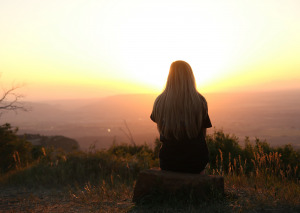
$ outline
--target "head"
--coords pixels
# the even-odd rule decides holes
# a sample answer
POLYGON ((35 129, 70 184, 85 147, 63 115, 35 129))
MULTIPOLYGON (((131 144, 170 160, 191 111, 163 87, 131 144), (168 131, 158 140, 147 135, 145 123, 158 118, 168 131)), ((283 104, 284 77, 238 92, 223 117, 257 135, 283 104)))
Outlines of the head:
POLYGON ((196 84, 194 75, 191 67, 188 63, 184 61, 178 60, 179 61, 175 61, 171 64, 167 81, 165 90, 173 90, 177 92, 186 90, 188 91, 192 91, 192 90, 196 91, 196 84))
POLYGON ((195 79, 191 66, 186 61, 176 61, 171 64, 168 77, 164 91, 156 98, 153 108, 153 115, 156 121, 159 132, 163 135, 168 138, 173 135, 178 139, 186 132, 190 138, 195 137, 201 129, 203 117, 207 111, 207 106, 206 101, 202 95, 197 91, 195 79))

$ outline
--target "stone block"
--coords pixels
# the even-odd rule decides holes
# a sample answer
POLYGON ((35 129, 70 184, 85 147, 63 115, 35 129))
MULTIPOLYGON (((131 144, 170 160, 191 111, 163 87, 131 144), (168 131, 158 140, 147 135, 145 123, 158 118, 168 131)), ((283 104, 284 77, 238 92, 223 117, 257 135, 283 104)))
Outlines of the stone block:
POLYGON ((150 168, 152 169, 145 170, 140 172, 134 189, 134 193, 132 201, 135 202, 140 200, 143 196, 151 194, 155 188, 165 192, 175 193, 177 190, 186 189, 190 190, 191 188, 195 192, 200 195, 206 196, 208 190, 212 190, 216 189, 223 193, 224 193, 224 178, 221 176, 217 176, 201 174, 180 173, 161 170, 160 168, 150 168))

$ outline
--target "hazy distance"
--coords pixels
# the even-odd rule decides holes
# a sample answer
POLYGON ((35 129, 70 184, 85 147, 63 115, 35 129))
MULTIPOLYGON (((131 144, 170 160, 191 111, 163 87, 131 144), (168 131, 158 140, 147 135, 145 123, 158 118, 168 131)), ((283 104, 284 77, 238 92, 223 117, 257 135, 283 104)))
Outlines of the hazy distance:
MULTIPOLYGON (((91 144, 96 143, 96 148, 105 148, 109 147, 114 139, 119 143, 125 142, 130 143, 128 139, 120 128, 126 132, 128 132, 124 123, 125 119, 136 143, 140 144, 145 142, 151 145, 158 135, 156 124, 151 121, 149 117, 151 113, 154 101, 158 94, 128 94, 126 95, 117 95, 104 98, 95 99, 61 100, 38 102, 28 102, 24 104, 34 107, 31 112, 19 112, 17 115, 11 112, 1 116, 0 120, 2 124, 6 122, 10 123, 14 126, 19 128, 19 134, 29 133, 33 134, 50 135, 61 135, 75 139, 79 142, 81 149, 87 150, 91 144)), ((234 134, 239 137, 239 142, 243 147, 245 136, 249 136, 252 143, 257 136, 260 140, 266 139, 272 146, 283 145, 289 143, 297 149, 300 149, 300 90, 242 93, 202 93, 207 100, 209 115, 214 128, 209 128, 208 134, 223 127, 224 133, 234 134)))

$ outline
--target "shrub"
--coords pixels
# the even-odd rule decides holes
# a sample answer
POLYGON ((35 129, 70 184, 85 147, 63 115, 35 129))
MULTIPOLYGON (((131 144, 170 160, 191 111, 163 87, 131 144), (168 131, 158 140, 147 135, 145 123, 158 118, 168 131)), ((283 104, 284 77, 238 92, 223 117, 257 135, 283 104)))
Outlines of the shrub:
POLYGON ((18 128, 12 129, 11 125, 7 123, 0 127, 0 169, 1 173, 3 173, 26 166, 33 161, 31 154, 32 144, 24 139, 19 139, 17 135, 16 134, 18 130, 18 128))
POLYGON ((159 152, 162 145, 162 142, 158 139, 160 138, 156 138, 154 144, 155 144, 153 156, 154 158, 158 158, 159 156, 159 152))
POLYGON ((228 170, 229 160, 229 154, 230 156, 230 160, 237 158, 242 154, 242 148, 239 144, 238 138, 233 134, 233 135, 228 134, 224 134, 223 130, 217 130, 219 131, 214 130, 214 133, 210 135, 211 134, 207 135, 206 140, 207 144, 210 154, 210 164, 211 168, 221 168, 222 171, 226 171, 228 170))
POLYGON ((116 145, 114 142, 113 144, 108 150, 109 153, 119 156, 123 156, 124 157, 128 155, 128 154, 132 156, 137 154, 143 151, 143 152, 147 152, 149 154, 153 156, 153 151, 146 143, 143 145, 135 145, 137 146, 131 145, 124 143, 120 145, 116 145))
POLYGON ((289 166, 293 168, 299 165, 300 159, 300 154, 298 151, 294 150, 290 143, 281 147, 270 147, 270 144, 265 140, 261 142, 259 138, 255 138, 255 145, 249 141, 249 137, 246 136, 245 141, 245 147, 243 148, 239 145, 239 141, 237 137, 233 134, 224 134, 223 130, 214 130, 214 133, 207 135, 206 140, 210 154, 210 168, 214 169, 218 168, 221 172, 228 172, 229 168, 229 165, 238 167, 243 166, 243 172, 247 174, 254 171, 254 165, 253 160, 256 159, 257 155, 262 156, 276 156, 281 156, 279 164, 282 166, 282 169, 286 170, 289 166))

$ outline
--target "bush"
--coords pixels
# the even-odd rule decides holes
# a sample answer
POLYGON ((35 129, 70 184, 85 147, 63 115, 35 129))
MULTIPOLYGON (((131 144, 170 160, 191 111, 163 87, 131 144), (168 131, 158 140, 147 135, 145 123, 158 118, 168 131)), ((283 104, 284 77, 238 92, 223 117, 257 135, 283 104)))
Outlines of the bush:
POLYGON ((44 152, 45 150, 43 146, 33 146, 31 150, 31 153, 33 160, 37 160, 44 155, 44 152))
POLYGON ((223 130, 217 130, 219 131, 214 130, 214 133, 210 135, 207 135, 206 140, 207 144, 210 154, 210 164, 211 168, 221 168, 222 171, 228 171, 229 159, 229 154, 230 156, 230 160, 234 159, 235 158, 239 158, 239 155, 242 155, 242 148, 239 144, 238 139, 234 134, 232 135, 228 134, 224 134, 223 130))
POLYGON ((32 144, 24 139, 19 139, 17 135, 16 134, 18 130, 18 128, 12 129, 11 125, 7 123, 1 126, 0 127, 0 169, 1 173, 3 173, 26 166, 33 161, 31 153, 32 148, 32 144))
MULTIPOLYGON (((88 182, 95 184, 101 179, 108 179, 115 177, 130 181, 136 179, 138 174, 142 170, 160 166, 158 155, 162 143, 156 137, 154 150, 150 149, 147 144, 134 146, 127 144, 116 145, 116 142, 107 150, 92 150, 88 152, 79 151, 75 149, 69 153, 61 149, 54 150, 54 148, 37 146, 33 148, 30 143, 16 136, 17 129, 12 130, 9 124, 5 124, 0 129, 0 166, 2 173, 24 167, 31 162, 29 167, 16 172, 20 175, 10 176, 8 179, 15 183, 25 183, 33 185, 38 182, 44 185, 64 185, 66 182, 83 184, 88 182)), ((245 137, 245 146, 243 149, 239 144, 238 138, 234 135, 224 134, 223 130, 215 130, 213 134, 207 135, 206 141, 210 152, 210 168, 207 168, 207 173, 212 174, 214 169, 216 174, 225 175, 232 172, 252 175, 256 173, 257 168, 267 168, 277 174, 283 171, 288 171, 293 170, 293 176, 300 176, 299 172, 294 168, 299 167, 300 158, 300 154, 292 148, 290 144, 281 147, 273 148, 265 141, 260 141, 257 137, 254 144, 249 141, 249 137, 245 137)))
POLYGON ((298 151, 294 150, 290 143, 281 147, 270 147, 270 144, 265 141, 267 140, 262 141, 261 142, 259 138, 255 138, 255 145, 249 141, 249 137, 245 137, 245 147, 243 148, 239 145, 239 141, 237 137, 233 134, 224 134, 223 130, 215 130, 213 134, 207 135, 206 140, 210 154, 210 160, 209 164, 211 169, 215 169, 217 168, 223 172, 227 173, 229 168, 229 164, 238 168, 243 167, 243 172, 247 174, 254 171, 254 167, 253 160, 256 160, 257 157, 266 156, 280 156, 280 164, 285 171, 289 166, 296 169, 296 166, 299 166, 300 159, 300 155, 298 151))
POLYGON ((120 156, 124 157, 128 155, 128 154, 132 156, 137 154, 143 151, 153 156, 153 151, 146 143, 143 145, 135 145, 137 146, 131 145, 124 143, 120 145, 116 145, 114 142, 113 144, 108 150, 108 152, 117 156, 120 156))
POLYGON ((162 142, 158 139, 160 138, 156 138, 154 144, 155 142, 155 146, 153 156, 154 158, 158 158, 159 156, 159 152, 162 145, 162 142))

